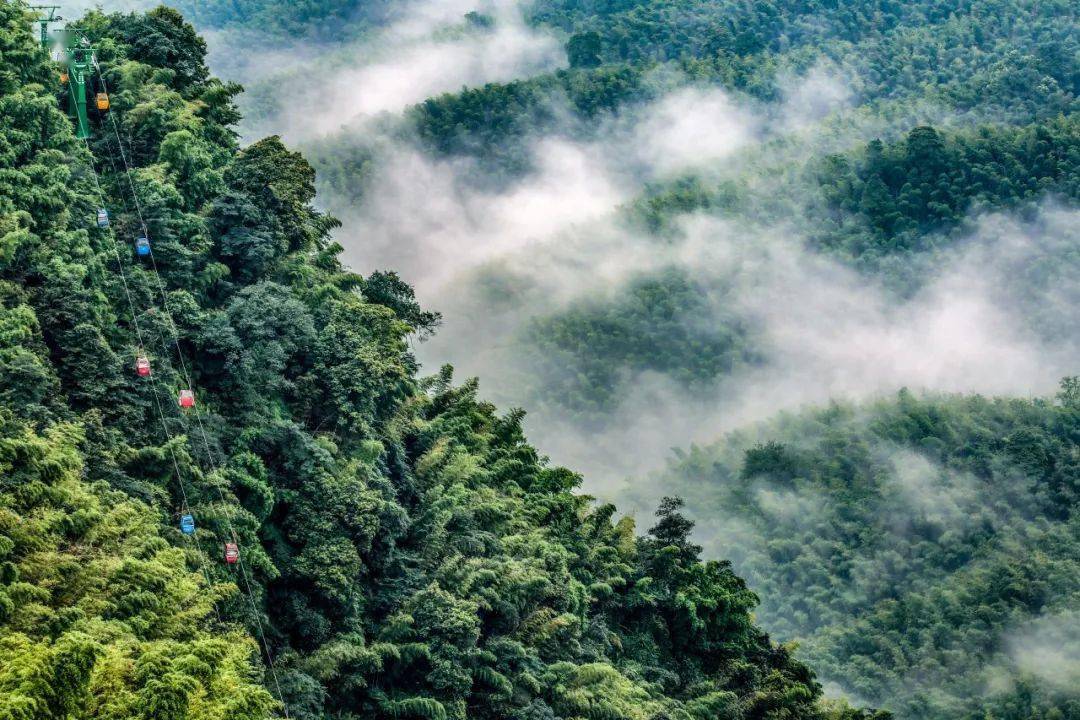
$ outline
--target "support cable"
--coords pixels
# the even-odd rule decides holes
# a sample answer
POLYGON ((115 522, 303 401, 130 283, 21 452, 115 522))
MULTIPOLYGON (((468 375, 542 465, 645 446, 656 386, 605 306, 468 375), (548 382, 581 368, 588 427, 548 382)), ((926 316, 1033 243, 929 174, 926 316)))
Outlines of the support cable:
MULTIPOLYGON (((156 380, 152 368, 149 376, 155 406, 163 429, 181 495, 183 513, 190 513, 191 509, 185 486, 184 478, 179 466, 172 435, 165 416, 156 380)), ((109 243, 119 271, 138 343, 140 356, 144 355, 146 345, 127 278, 115 240, 110 231, 109 243)), ((96 169, 93 163, 93 156, 88 140, 84 138, 87 151, 91 159, 89 164, 100 208, 105 208, 104 196, 96 169)), ((205 562, 200 559, 199 566, 208 587, 213 587, 205 562)), ((192 539, 201 557, 205 554, 198 539, 194 534, 192 539)), ((220 615, 215 604, 214 609, 220 623, 220 615)))
MULTIPOLYGON (((266 638, 260 614, 254 599, 251 580, 241 552, 237 558, 246 593, 277 692, 279 702, 281 702, 286 720, 290 718, 287 705, 284 700, 273 656, 266 638)), ((191 374, 187 367, 180 344, 180 335, 168 302, 168 296, 153 256, 153 247, 151 242, 150 253, 153 274, 157 282, 167 320, 173 335, 173 342, 188 389, 194 390, 191 374)), ((144 237, 148 237, 149 233, 132 177, 132 171, 114 115, 110 111, 109 118, 116 139, 129 188, 144 237)), ((194 408, 199 431, 213 474, 219 474, 218 464, 210 446, 199 406, 197 401, 194 408)), ((222 503, 226 523, 234 543, 239 544, 239 538, 232 521, 229 505, 219 485, 212 483, 222 503)), ((104 78, 95 57, 94 62, 103 90, 107 93, 104 78)))

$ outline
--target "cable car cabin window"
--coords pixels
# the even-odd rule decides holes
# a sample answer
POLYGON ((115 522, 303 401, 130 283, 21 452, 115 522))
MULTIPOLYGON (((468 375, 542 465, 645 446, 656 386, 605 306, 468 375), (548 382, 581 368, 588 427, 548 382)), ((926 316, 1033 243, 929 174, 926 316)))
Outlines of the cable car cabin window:
POLYGON ((180 391, 178 399, 178 403, 181 408, 192 408, 195 404, 195 399, 194 392, 188 388, 180 391))
POLYGON ((224 550, 224 555, 225 561, 229 564, 234 564, 238 562, 239 556, 239 552, 237 544, 233 543, 225 543, 224 550))

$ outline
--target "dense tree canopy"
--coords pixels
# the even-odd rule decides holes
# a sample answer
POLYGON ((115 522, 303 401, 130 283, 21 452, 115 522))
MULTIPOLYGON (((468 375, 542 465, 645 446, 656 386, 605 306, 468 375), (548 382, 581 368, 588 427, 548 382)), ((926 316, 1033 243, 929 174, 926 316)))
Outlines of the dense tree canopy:
MULTIPOLYGON (((890 312, 903 316, 906 304, 996 210, 1030 219, 1040 207, 1076 207, 1079 139, 1075 112, 1080 91, 1074 4, 1020 0, 857 1, 840 3, 677 0, 535 0, 525 7, 530 24, 564 40, 569 68, 434 96, 406 110, 397 130, 430 157, 475 159, 477 181, 499 189, 531 180, 537 139, 553 136, 588 142, 632 122, 671 89, 718 87, 772 121, 785 121, 794 79, 823 74, 843 87, 845 106, 805 139, 780 133, 769 146, 650 185, 621 212, 627 231, 666 247, 692 213, 709 214, 755 230, 797 224, 808 252, 851 267, 880 287, 890 312)), ((1075 616, 1075 380, 1057 403, 901 396, 893 402, 857 408, 842 406, 776 422, 752 441, 739 436, 714 448, 692 450, 652 485, 687 496, 709 555, 729 557, 764 599, 757 616, 784 639, 799 639, 802 657, 848 694, 913 718, 1076 718, 1075 616)), ((587 432, 604 426, 641 377, 657 374, 693 395, 729 386, 733 373, 772 361, 755 324, 723 286, 678 268, 665 267, 536 315, 517 333, 530 405, 587 432)), ((1025 332, 1058 344, 1075 330, 1046 320, 1052 303, 1027 298, 1034 288, 1075 288, 1076 250, 1066 237, 1056 252, 1041 252, 994 291, 1018 311, 1025 332)), ((342 210, 362 200, 374 175, 380 154, 356 137, 330 136, 315 147, 322 202, 342 210)))
MULTIPOLYGON (((706 2, 695 0, 592 2, 537 0, 525 7, 529 23, 565 37, 570 68, 433 96, 406 110, 394 130, 430 156, 476 160, 470 179, 488 190, 527 185, 538 158, 536 140, 551 136, 589 142, 630 122, 669 92, 682 87, 721 88, 764 115, 784 120, 793 78, 806 78, 821 69, 849 95, 852 110, 802 145, 790 138, 727 163, 649 184, 623 211, 630 234, 644 234, 663 247, 686 217, 697 212, 732 219, 753 229, 796 222, 809 250, 824 254, 882 282, 900 304, 933 277, 942 253, 970 235, 980 216, 989 211, 1027 212, 1047 202, 1076 206, 1079 139, 1074 111, 1080 89, 1077 36, 1070 31, 1075 13, 1067 3, 1006 0, 832 3, 706 2)), ((617 293, 600 293, 532 319, 512 339, 525 361, 528 406, 562 412, 587 424, 616 406, 641 373, 658 373, 692 393, 720 385, 741 367, 770 361, 755 343, 754 320, 732 309, 702 322, 705 295, 724 296, 698 281, 676 285, 666 269, 630 277, 617 293)), ((363 202, 382 157, 359 133, 331 135, 312 144, 322 204, 343 214, 363 202)), ((634 135, 617 138, 616 147, 632 143, 634 135)))
POLYGON ((479 397, 476 381, 453 385, 451 369, 420 379, 407 341, 439 323, 394 273, 359 276, 344 269, 329 234, 336 221, 312 207, 315 176, 310 164, 273 136, 239 149, 233 130, 237 88, 208 76, 203 44, 176 12, 89 15, 77 24, 95 46, 112 99, 111 115, 92 115, 93 138, 79 143, 61 110, 56 68, 36 46, 24 7, 6 1, 0 8, 0 102, 7 120, 0 137, 0 716, 7 718, 262 718, 288 710, 292 718, 790 718, 863 717, 862 712, 822 704, 813 673, 752 623, 757 598, 723 561, 702 561, 675 500, 661 504, 656 525, 639 539, 631 521, 575 492, 581 478, 549 463, 523 438, 520 411, 501 414, 479 397), (130 240, 145 231, 153 244, 153 263, 135 259, 130 240), (175 392, 192 384, 196 409, 178 411, 175 392), (177 516, 191 512, 198 528, 192 537, 180 533, 177 516), (153 365, 149 379, 136 376, 133 361, 143 353, 153 365), (226 542, 239 543, 240 565, 223 562, 226 542), (93 223, 100 203, 111 211, 110 228, 93 223))
POLYGON ((969 132, 946 134, 927 126, 913 128, 903 139, 887 144, 875 139, 853 156, 838 155, 823 159, 820 181, 833 221, 818 241, 848 257, 863 260, 891 254, 925 250, 935 232, 956 228, 971 214, 993 209, 1010 208, 1049 197, 1073 203, 1080 199, 1080 123, 1075 115, 1021 127, 988 125, 969 132))
POLYGON ((816 64, 843 75, 857 102, 893 116, 916 111, 919 103, 932 103, 974 120, 1026 122, 1049 120, 1076 109, 1080 80, 1074 59, 1080 45, 1063 18, 1071 15, 1066 2, 1031 3, 1014 0, 936 1, 901 3, 872 0, 823 6, 813 2, 780 3, 691 0, 653 0, 627 3, 533 2, 530 21, 571 33, 566 46, 571 69, 506 83, 494 83, 430 99, 416 106, 411 116, 423 141, 438 152, 476 154, 500 172, 525 172, 523 139, 554 130, 581 135, 612 114, 629 110, 678 84, 717 85, 758 100, 782 100, 784 77, 801 74, 816 64), (568 109, 577 122, 567 128, 563 110, 568 109))
POLYGON ((1080 537, 1076 511, 1080 482, 1076 449, 1080 434, 1080 410, 1071 378, 1056 402, 952 397, 917 399, 904 390, 895 400, 862 407, 840 406, 779 420, 758 430, 736 434, 718 444, 681 453, 655 485, 684 495, 699 523, 696 536, 714 552, 726 553, 764 601, 757 615, 782 638, 800 641, 800 655, 847 692, 910 718, 981 718, 1080 717, 1076 684, 1054 679, 1076 676, 1069 658, 1078 650, 1074 610, 1080 597, 1080 537))
MULTIPOLYGON (((1077 381, 1067 380, 1057 401, 900 397, 868 406, 833 405, 679 455, 641 505, 660 508, 648 529, 577 492, 581 477, 551 464, 524 438, 522 411, 500 412, 448 369, 422 378, 409 343, 434 331, 441 320, 394 271, 357 275, 343 266, 329 210, 349 208, 368 192, 380 155, 359 136, 330 135, 299 154, 274 135, 240 147, 236 85, 209 75, 205 43, 177 10, 87 15, 75 24, 95 45, 113 111, 92 116, 89 142, 74 139, 56 67, 38 47, 22 4, 0 2, 0 549, 0 719, 128 719, 321 718, 692 719, 885 718, 824 701, 813 667, 834 690, 909 718, 1080 718, 1076 687, 1077 628, 1077 381), (135 261, 130 242, 145 231, 153 243, 154 263, 135 261), (199 413, 177 411, 176 392, 193 386, 199 413), (243 566, 224 563, 223 543, 238 542, 243 566), (152 383, 132 372, 138 354, 152 362, 152 383), (178 516, 191 512, 197 533, 182 535, 178 516), (111 228, 94 226, 98 206, 110 208, 111 228)), ((843 80, 854 112, 805 144, 787 137, 742 159, 742 174, 703 172, 659 179, 619 212, 619 229, 664 247, 692 212, 737 219, 754 228, 799 217, 809 253, 822 253, 907 294, 983 211, 1078 201, 1077 37, 1069 0, 862 0, 844 3, 677 0, 537 0, 526 8, 527 22, 565 42, 568 69, 436 95, 381 123, 428 158, 475 161, 475 182, 502 189, 529 177, 539 136, 590 140, 677 88, 721 88, 771 121, 783 117, 792 79, 822 68, 843 80)), ((718 282, 671 266, 533 318, 517 338, 531 349, 536 406, 569 422, 600 423, 636 377, 653 372, 694 393, 769 359, 754 326, 718 282)), ((180 2, 196 23, 282 38, 351 39, 393 16, 389 2, 180 2)), ((1034 286, 1076 266, 1074 251, 1030 270, 1034 286)), ((461 17, 461 32, 489 33, 498 21, 482 7, 461 17)), ((272 75, 253 107, 273 115, 285 95, 272 75)), ((1032 310, 1028 331, 1054 335, 1032 310)))

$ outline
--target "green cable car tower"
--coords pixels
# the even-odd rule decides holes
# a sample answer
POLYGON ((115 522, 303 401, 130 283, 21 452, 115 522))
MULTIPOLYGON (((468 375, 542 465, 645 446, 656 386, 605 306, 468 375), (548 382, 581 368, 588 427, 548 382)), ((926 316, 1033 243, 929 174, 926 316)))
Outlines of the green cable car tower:
POLYGON ((41 14, 36 20, 40 27, 40 40, 42 47, 45 51, 49 51, 51 43, 49 37, 48 27, 49 23, 56 22, 64 19, 56 14, 60 6, 48 5, 30 5, 29 9, 37 11, 41 14))
POLYGON ((82 139, 89 138, 90 134, 87 111, 87 83, 93 68, 94 53, 88 39, 82 36, 78 36, 71 45, 65 45, 65 59, 68 69, 68 85, 69 91, 68 114, 76 121, 76 137, 82 139))
MULTIPOLYGON (((86 37, 78 33, 68 33, 61 30, 62 52, 58 60, 67 67, 61 74, 61 80, 66 83, 68 91, 68 113, 75 123, 76 137, 83 139, 90 138, 90 131, 87 110, 87 85, 94 68, 94 51, 86 37)), ((29 6, 39 13, 36 21, 40 28, 40 40, 42 49, 49 53, 54 43, 50 35, 49 24, 63 20, 57 13, 59 6, 49 5, 29 6)))

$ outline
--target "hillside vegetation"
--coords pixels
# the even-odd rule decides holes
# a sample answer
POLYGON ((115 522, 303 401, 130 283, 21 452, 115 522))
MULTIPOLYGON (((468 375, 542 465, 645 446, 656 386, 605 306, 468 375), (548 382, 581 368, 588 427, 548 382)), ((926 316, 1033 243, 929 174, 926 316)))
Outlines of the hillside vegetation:
POLYGON ((916 117, 932 106, 970 122, 1023 123, 1046 120, 1075 111, 1080 93, 1080 76, 1074 59, 1079 44, 1069 19, 1076 20, 1076 10, 1066 2, 1034 2, 1027 0, 921 0, 910 4, 865 0, 827 7, 814 2, 707 2, 703 0, 653 0, 627 3, 534 2, 529 16, 532 23, 569 34, 566 45, 570 69, 505 83, 493 83, 425 100, 413 109, 412 118, 423 141, 437 152, 476 154, 503 170, 522 171, 511 150, 542 131, 582 133, 615 111, 626 111, 681 84, 714 85, 762 102, 783 99, 785 81, 818 65, 840 74, 853 92, 854 104, 882 117, 916 117), (564 114, 552 110, 566 106, 577 121, 566 128, 564 114))
MULTIPOLYGON (((456 167, 455 186, 513 198, 551 183, 548 152, 559 142, 606 161, 637 194, 604 221, 547 236, 554 267, 597 264, 596 280, 581 272, 572 291, 546 279, 543 252, 471 270, 446 294, 454 300, 485 282, 472 305, 480 318, 497 315, 490 350, 512 368, 505 375, 542 430, 591 457, 612 441, 631 467, 660 461, 639 451, 668 425, 691 426, 703 397, 715 423, 736 423, 787 391, 791 405, 833 379, 807 361, 820 346, 859 375, 891 385, 943 382, 934 322, 949 326, 944 352, 964 355, 985 331, 987 355, 1032 343, 1039 365, 1078 347, 1076 217, 1080 188, 1079 63, 1076 3, 1026 0, 873 0, 836 3, 679 0, 535 0, 522 5, 528 28, 557 36, 567 56, 561 69, 441 92, 371 126, 332 134, 311 143, 321 202, 342 213, 380 209, 376 183, 396 170, 385 146, 418 154, 435 167, 456 167), (656 109, 685 90, 699 100, 721 93, 750 114, 760 141, 711 163, 657 171, 634 154, 656 109), (657 256, 610 282, 606 273, 624 251, 657 256), (820 318, 796 306, 858 287, 820 318), (962 314, 967 303, 999 309, 984 328, 962 314), (837 99, 819 115, 799 107, 802 91, 817 101, 835 90, 837 99), (874 331, 844 320, 877 302, 874 331), (754 261, 801 269, 776 280, 754 261), (790 291, 798 301, 771 309, 769 296, 790 291), (550 303, 529 284, 570 295, 550 303), (592 254, 591 233, 616 237, 592 254), (777 238, 792 240, 768 256, 777 238), (506 317, 518 324, 498 336, 506 317)), ((645 510, 666 494, 683 495, 707 557, 728 557, 762 601, 755 617, 820 673, 831 691, 909 718, 1078 718, 1077 497, 1075 383, 1056 401, 901 395, 889 401, 814 409, 681 454, 663 474, 634 478, 622 492, 645 510)), ((692 143, 729 131, 726 117, 692 126, 692 143)), ((265 113, 285 112, 271 86, 265 113)), ((1030 389, 1035 379, 1024 376, 1010 386, 1030 389)))
POLYGON ((337 221, 313 208, 315 172, 274 136, 240 148, 234 135, 236 86, 213 79, 204 65, 205 45, 174 10, 128 15, 91 13, 77 24, 95 45, 111 98, 111 116, 93 114, 90 142, 77 141, 59 105, 66 93, 47 54, 37 46, 24 5, 4 0, 0 16, 0 358, 0 717, 13 720, 132 719, 343 718, 861 718, 871 714, 822 703, 813 673, 753 624, 756 597, 724 561, 702 561, 676 500, 663 501, 651 529, 637 536, 633 522, 575 492, 581 477, 547 462, 523 437, 519 410, 502 414, 479 397, 476 381, 454 385, 450 369, 419 378, 408 339, 434 329, 439 316, 418 307, 410 287, 390 272, 359 277, 342 266, 330 234, 337 221), (144 232, 153 245, 153 262, 136 258, 131 241, 144 232), (193 537, 180 533, 178 517, 189 512, 198 526, 193 537), (176 409, 180 389, 194 389, 196 408, 176 409), (100 204, 109 207, 111 228, 98 228, 93 220, 100 204), (241 563, 226 564, 222 546, 238 543, 241 563), (133 363, 148 355, 153 374, 139 378, 133 363))
POLYGON ((894 399, 863 406, 835 405, 827 409, 780 418, 760 428, 735 434, 715 445, 682 452, 649 485, 683 495, 699 522, 696 534, 709 553, 727 556, 764 600, 757 617, 783 639, 799 641, 799 655, 846 692, 910 718, 1080 718, 1077 609, 1080 605, 1080 523, 1077 512, 1080 489, 1080 384, 1067 379, 1057 402, 953 397, 916 398, 906 391, 894 399))
MULTIPOLYGON (((981 215, 999 210, 1027 218, 1047 205, 1075 208, 1080 190, 1076 106, 1080 91, 1075 8, 1066 3, 1017 0, 821 3, 713 2, 682 0, 596 3, 538 0, 523 7, 529 26, 563 40, 569 68, 503 82, 488 83, 430 97, 388 120, 395 141, 435 161, 465 162, 462 183, 511 194, 536 179, 546 147, 536 143, 553 138, 582 144, 588 154, 631 155, 636 138, 617 134, 679 89, 724 90, 733 99, 779 124, 798 112, 787 105, 795 87, 823 76, 846 92, 844 105, 805 135, 780 133, 769 146, 644 184, 632 203, 612 210, 628 243, 654 241, 659 253, 671 244, 683 221, 698 215, 725 218, 747 233, 794 223, 807 250, 853 268, 889 291, 896 307, 933 279, 945 253, 969 239, 981 215)), ((503 344, 512 345, 522 372, 521 403, 589 427, 610 423, 642 374, 660 377, 692 394, 717 389, 740 368, 760 366, 771 359, 755 337, 760 328, 730 303, 715 317, 704 313, 728 280, 690 277, 685 268, 661 266, 630 275, 619 292, 591 292, 549 309, 503 297, 503 312, 529 317, 503 344)), ((363 207, 383 164, 391 162, 371 131, 348 130, 311 141, 321 204, 346 216, 363 207)), ((289 112, 272 82, 257 110, 268 118, 289 112)), ((1054 283, 1045 273, 1056 262, 1072 268, 1075 259, 1058 258, 1022 281, 1041 288, 1054 283)))

